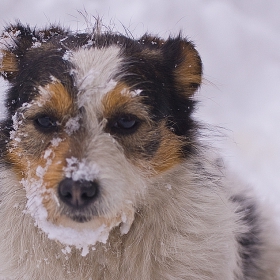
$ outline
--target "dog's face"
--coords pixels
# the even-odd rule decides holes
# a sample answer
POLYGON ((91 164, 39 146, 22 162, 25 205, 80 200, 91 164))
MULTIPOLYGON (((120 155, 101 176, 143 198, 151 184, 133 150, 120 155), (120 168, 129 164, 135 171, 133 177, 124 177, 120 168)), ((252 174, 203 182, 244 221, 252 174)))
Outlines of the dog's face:
POLYGON ((38 224, 45 218, 51 224, 77 228, 98 228, 105 224, 109 229, 123 222, 133 220, 135 210, 141 206, 141 201, 149 191, 149 184, 168 170, 179 164, 194 151, 195 124, 190 116, 194 106, 192 96, 201 83, 201 61, 192 44, 179 36, 165 41, 149 36, 143 36, 139 41, 114 34, 75 34, 56 28, 40 31, 33 31, 26 27, 18 25, 7 28, 0 40, 0 68, 2 75, 11 83, 7 98, 8 117, 1 124, 2 161, 15 173, 27 195, 27 208, 38 224))

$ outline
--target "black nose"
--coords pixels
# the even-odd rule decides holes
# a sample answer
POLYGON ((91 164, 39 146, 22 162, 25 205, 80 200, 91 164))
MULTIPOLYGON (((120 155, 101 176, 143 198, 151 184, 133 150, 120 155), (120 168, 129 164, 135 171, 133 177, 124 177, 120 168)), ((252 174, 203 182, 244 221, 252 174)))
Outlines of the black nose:
POLYGON ((69 178, 64 178, 60 183, 58 187, 58 193, 61 200, 66 204, 74 208, 81 208, 88 205, 89 204, 94 201, 98 194, 98 186, 97 182, 93 181, 87 181, 83 180, 75 181, 69 178))

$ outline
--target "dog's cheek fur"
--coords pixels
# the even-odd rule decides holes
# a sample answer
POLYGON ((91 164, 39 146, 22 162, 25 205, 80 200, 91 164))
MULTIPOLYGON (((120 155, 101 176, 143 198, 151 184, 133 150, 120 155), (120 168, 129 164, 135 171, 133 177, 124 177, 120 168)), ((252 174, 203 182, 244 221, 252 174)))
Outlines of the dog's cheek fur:
MULTIPOLYGON (((65 157, 68 153, 71 146, 69 142, 65 139, 56 147, 52 147, 50 144, 49 153, 48 157, 45 156, 49 149, 36 149, 36 152, 33 153, 32 151, 26 150, 26 145, 22 144, 21 146, 17 141, 11 141, 8 147, 9 151, 7 152, 6 157, 7 162, 11 163, 13 168, 20 178, 35 178, 39 176, 36 172, 37 168, 40 167, 44 168, 46 165, 47 159, 50 158, 52 163, 48 168, 48 172, 44 174, 45 179, 45 183, 44 185, 48 188, 50 188, 57 185, 62 176, 62 167, 65 166, 65 157)), ((35 144, 29 143, 29 141, 25 141, 34 148, 35 144)), ((41 144, 37 144, 38 148, 41 144)))
POLYGON ((154 156, 151 160, 150 163, 152 167, 156 172, 156 174, 163 173, 168 170, 183 162, 183 155, 182 151, 183 141, 179 139, 181 138, 175 136, 166 126, 164 122, 160 126, 160 131, 161 139, 158 150, 157 151, 154 156))
MULTIPOLYGON (((46 193, 42 194, 43 200, 42 202, 44 206, 48 213, 48 220, 56 224, 56 221, 60 218, 61 214, 59 209, 59 205, 57 195, 58 191, 57 190, 59 183, 64 177, 64 169, 66 165, 66 156, 71 148, 71 144, 70 141, 65 140, 60 143, 58 147, 52 149, 52 153, 50 156, 51 160, 50 161, 50 165, 47 167, 43 177, 43 183, 45 186, 45 192, 46 193)), ((47 163, 46 160, 42 162, 42 167, 46 166, 47 163)), ((36 166, 36 162, 34 165, 36 166)))

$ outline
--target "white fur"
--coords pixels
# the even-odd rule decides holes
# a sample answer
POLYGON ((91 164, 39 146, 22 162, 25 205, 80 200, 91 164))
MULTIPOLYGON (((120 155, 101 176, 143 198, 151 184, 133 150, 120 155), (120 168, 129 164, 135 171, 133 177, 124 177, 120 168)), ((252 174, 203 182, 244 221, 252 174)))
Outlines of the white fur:
POLYGON ((75 78, 76 85, 79 91, 78 103, 79 107, 86 106, 90 103, 91 106, 95 102, 97 106, 91 107, 96 113, 96 108, 100 107, 99 105, 103 96, 115 87, 117 83, 113 78, 119 72, 121 65, 120 48, 116 46, 110 46, 110 47, 98 49, 80 49, 72 53, 70 60, 74 65, 73 73, 75 78))

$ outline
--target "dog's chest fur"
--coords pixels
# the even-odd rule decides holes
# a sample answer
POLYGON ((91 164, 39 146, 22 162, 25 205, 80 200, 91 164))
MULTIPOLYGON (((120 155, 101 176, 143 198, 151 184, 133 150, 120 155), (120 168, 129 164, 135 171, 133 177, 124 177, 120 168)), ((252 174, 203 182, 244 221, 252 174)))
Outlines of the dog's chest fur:
POLYGON ((1 123, 0 141, 1 159, 0 249, 0 278, 9 279, 191 279, 207 280, 276 279, 280 256, 273 227, 262 211, 260 206, 238 182, 227 176, 223 166, 210 153, 200 140, 200 124, 193 120, 192 114, 196 104, 193 95, 200 86, 202 77, 202 65, 199 55, 191 42, 179 36, 165 40, 147 35, 137 40, 110 33, 74 34, 56 27, 44 30, 33 30, 19 24, 7 28, 0 39, 0 73, 11 84, 6 96, 7 117, 1 123))

